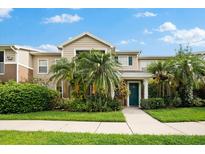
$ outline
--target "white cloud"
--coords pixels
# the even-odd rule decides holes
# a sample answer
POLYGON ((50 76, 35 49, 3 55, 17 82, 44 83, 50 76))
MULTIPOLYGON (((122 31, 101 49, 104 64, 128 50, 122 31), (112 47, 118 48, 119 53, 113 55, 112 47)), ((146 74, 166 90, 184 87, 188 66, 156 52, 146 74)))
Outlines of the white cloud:
POLYGON ((144 29, 143 33, 146 34, 152 34, 154 32, 147 30, 149 29, 144 29))
POLYGON ((196 27, 192 29, 186 29, 178 30, 171 32, 171 34, 170 35, 166 35, 166 36, 160 39, 161 40, 167 43, 183 44, 187 44, 187 43, 193 46, 205 46, 205 29, 201 29, 201 28, 196 27))
POLYGON ((12 16, 10 14, 13 9, 11 8, 0 8, 0 22, 7 18, 10 18, 12 16))
POLYGON ((171 22, 167 22, 163 23, 163 24, 159 26, 158 31, 162 32, 169 31, 173 31, 177 29, 176 26, 177 25, 175 25, 171 22))
POLYGON ((166 43, 174 43, 174 38, 172 36, 168 35, 165 36, 159 39, 165 42, 166 43))
POLYGON ((140 42, 139 41, 140 45, 145 45, 145 42, 141 41, 140 42))
POLYGON ((49 23, 71 23, 78 22, 83 19, 83 18, 76 14, 75 15, 67 14, 60 14, 62 15, 58 15, 48 18, 47 17, 44 21, 44 23, 48 24, 49 23))
POLYGON ((129 41, 127 40, 121 40, 119 44, 125 45, 129 43, 129 41))
POLYGON ((154 17, 158 15, 156 14, 155 13, 146 11, 147 12, 140 12, 134 15, 134 16, 138 18, 143 17, 154 17))
POLYGON ((137 39, 128 39, 126 40, 122 40, 118 43, 116 44, 121 45, 126 45, 134 43, 137 43, 141 45, 145 45, 145 42, 136 40, 137 39))
POLYGON ((47 44, 43 44, 37 47, 37 48, 41 50, 50 51, 58 51, 57 47, 55 45, 47 44))
POLYGON ((139 42, 135 39, 129 39, 127 40, 121 40, 119 44, 122 45, 126 45, 132 43, 134 43, 139 42))

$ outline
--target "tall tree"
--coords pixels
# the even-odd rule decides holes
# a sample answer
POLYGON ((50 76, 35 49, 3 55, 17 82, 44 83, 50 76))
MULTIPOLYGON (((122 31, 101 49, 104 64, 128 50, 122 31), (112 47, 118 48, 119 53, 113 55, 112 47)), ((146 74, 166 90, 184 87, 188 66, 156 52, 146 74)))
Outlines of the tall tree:
POLYGON ((74 61, 70 62, 67 58, 62 58, 55 63, 57 64, 52 65, 50 69, 51 74, 52 72, 52 77, 51 75, 50 80, 58 80, 56 81, 62 80, 66 80, 71 81, 74 77, 75 72, 76 68, 76 65, 74 61))
POLYGON ((113 55, 109 53, 104 53, 97 51, 91 50, 93 51, 82 53, 80 54, 78 60, 78 73, 83 75, 85 78, 87 86, 94 85, 95 85, 96 91, 96 92, 106 94, 104 95, 111 96, 111 92, 112 90, 114 91, 117 85, 118 86, 120 82, 120 77, 119 68, 120 64, 117 62, 116 61, 113 55))
POLYGON ((180 48, 177 54, 171 61, 171 73, 174 74, 174 77, 177 84, 179 94, 182 100, 182 105, 185 106, 189 106, 192 104, 193 96, 193 90, 194 86, 198 86, 199 81, 200 81, 204 82, 205 68, 205 62, 203 58, 201 56, 192 54, 191 51, 192 50, 188 47, 184 49, 183 48, 181 45, 180 48))
POLYGON ((169 62, 167 61, 159 61, 151 63, 148 67, 148 72, 152 73, 153 75, 154 73, 154 78, 155 84, 156 84, 158 88, 157 89, 158 96, 161 97, 169 96, 170 94, 170 81, 172 77, 173 76, 169 73, 170 65, 169 67, 169 62))

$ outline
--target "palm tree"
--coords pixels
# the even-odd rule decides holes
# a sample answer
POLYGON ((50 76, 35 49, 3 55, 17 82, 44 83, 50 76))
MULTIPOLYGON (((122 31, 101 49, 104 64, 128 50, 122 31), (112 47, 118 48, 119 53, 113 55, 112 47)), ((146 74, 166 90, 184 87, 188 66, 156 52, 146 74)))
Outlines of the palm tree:
POLYGON ((57 63, 51 66, 50 71, 52 73, 52 77, 51 75, 50 80, 55 80, 59 81, 62 80, 66 80, 70 81, 74 79, 75 69, 76 71, 76 65, 74 61, 70 62, 67 58, 61 58, 61 59, 57 61, 57 63))
POLYGON ((199 81, 202 81, 204 84, 205 66, 205 62, 202 57, 197 55, 193 55, 188 49, 183 49, 181 46, 180 49, 177 55, 171 61, 171 73, 174 74, 174 77, 177 84, 179 94, 182 100, 182 105, 185 106, 189 106, 192 104, 193 96, 193 90, 194 86, 198 86, 199 81))
POLYGON ((170 61, 159 61, 151 63, 148 67, 148 72, 152 73, 153 75, 154 73, 154 82, 158 87, 157 92, 159 97, 161 97, 170 96, 171 94, 170 95, 171 87, 171 80, 173 77, 169 72, 170 67, 169 62, 170 61))
POLYGON ((109 53, 106 54, 101 52, 92 50, 92 51, 80 54, 77 61, 78 74, 80 74, 85 78, 87 87, 89 87, 91 85, 95 85, 96 91, 98 93, 104 94, 107 96, 111 96, 111 91, 114 90, 115 90, 116 86, 118 86, 120 81, 120 77, 119 69, 120 64, 115 60, 114 56, 113 56, 109 53))

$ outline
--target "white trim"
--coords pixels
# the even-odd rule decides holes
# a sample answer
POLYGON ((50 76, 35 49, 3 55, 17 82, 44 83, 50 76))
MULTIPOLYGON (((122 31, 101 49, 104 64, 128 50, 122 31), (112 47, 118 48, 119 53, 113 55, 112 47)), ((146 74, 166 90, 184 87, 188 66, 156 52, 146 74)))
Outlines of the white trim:
POLYGON ((38 64, 37 74, 41 75, 46 74, 48 74, 49 70, 49 60, 47 59, 41 58, 43 59, 39 58, 38 59, 38 63, 37 66, 38 64), (44 60, 47 61, 47 72, 45 73, 40 73, 39 70, 39 62, 40 60, 44 60))
POLYGON ((61 83, 62 91, 62 98, 64 98, 64 81, 62 79, 61 83))
POLYGON ((17 64, 17 62, 4 62, 4 64, 17 64))
POLYGON ((90 36, 90 37, 95 39, 102 43, 107 45, 108 46, 112 48, 115 48, 113 47, 115 46, 110 43, 101 39, 94 35, 88 32, 85 32, 81 34, 76 36, 71 39, 67 41, 66 41, 60 45, 58 46, 61 48, 66 45, 71 43, 80 38, 84 37, 86 35, 90 36))
POLYGON ((33 70, 33 68, 20 63, 17 64, 20 65, 26 68, 33 70))
MULTIPOLYGON (((18 84, 19 80, 19 65, 18 67, 19 59, 19 51, 18 47, 17 50, 15 49, 11 46, 10 48, 17 53, 16 54, 15 56, 17 57, 15 57, 16 67, 16 81, 18 84)), ((10 62, 9 64, 11 64, 10 62)))
POLYGON ((16 73, 16 81, 18 84, 19 80, 19 48, 16 52, 16 70, 17 68, 16 73))
POLYGON ((78 48, 74 48, 74 58, 76 55, 76 51, 79 50, 89 50, 87 51, 96 50, 104 50, 106 54, 108 52, 107 48, 85 48, 81 47, 83 48, 80 47, 78 48))
MULTIPOLYGON (((138 83, 139 87, 138 86, 138 91, 139 95, 138 93, 139 97, 139 102, 138 106, 140 107, 141 99, 141 81, 127 81, 127 85, 128 91, 129 89, 129 83, 138 83)), ((127 106, 129 107, 130 106, 129 101, 130 94, 127 99, 127 106)), ((129 92, 130 92, 131 91, 129 91, 129 92)))
POLYGON ((3 65, 4 69, 4 72, 2 73, 0 73, 0 75, 5 75, 5 50, 1 50, 2 53, 3 51, 4 57, 3 65))
MULTIPOLYGON (((61 52, 61 58, 65 57, 64 56, 64 53, 62 52, 64 52, 62 47, 61 52)), ((59 48, 59 50, 60 50, 60 49, 59 48)))

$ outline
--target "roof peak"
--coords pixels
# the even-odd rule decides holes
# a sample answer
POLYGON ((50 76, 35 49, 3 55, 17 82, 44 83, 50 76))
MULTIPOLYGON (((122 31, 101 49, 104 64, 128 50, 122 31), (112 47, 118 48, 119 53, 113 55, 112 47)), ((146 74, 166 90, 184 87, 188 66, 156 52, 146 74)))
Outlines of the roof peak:
POLYGON ((90 32, 84 32, 66 41, 58 46, 58 48, 62 48, 64 46, 73 42, 78 39, 83 37, 83 36, 87 35, 99 41, 100 42, 105 44, 111 47, 111 48, 115 48, 113 47, 115 46, 110 43, 98 37, 90 32))

